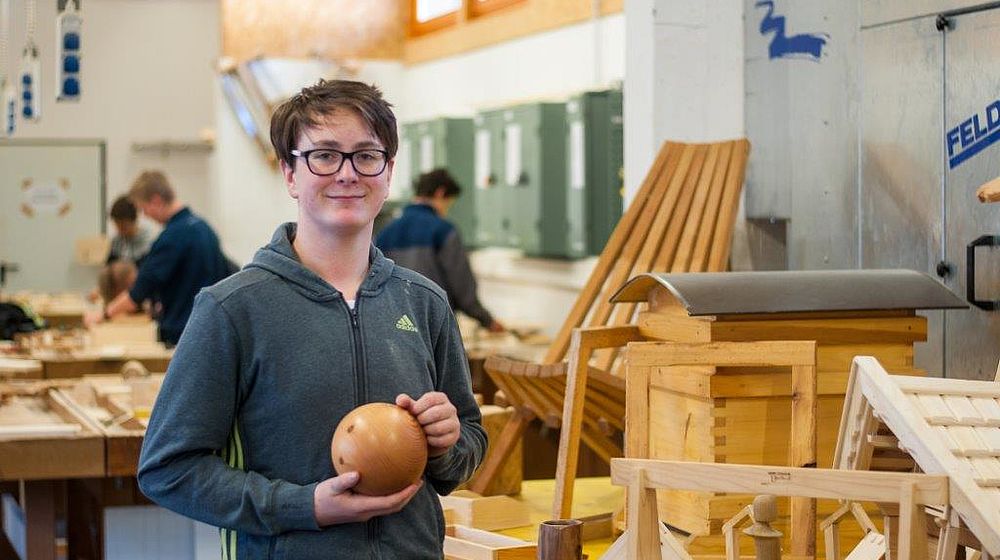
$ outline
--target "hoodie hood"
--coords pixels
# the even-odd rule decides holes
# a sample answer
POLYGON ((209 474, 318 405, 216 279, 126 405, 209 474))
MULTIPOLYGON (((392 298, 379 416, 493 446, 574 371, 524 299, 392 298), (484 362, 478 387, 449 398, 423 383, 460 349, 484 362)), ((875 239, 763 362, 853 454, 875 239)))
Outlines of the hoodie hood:
MULTIPOLYGON (((287 280, 299 291, 311 299, 318 301, 325 301, 342 297, 341 293, 314 272, 303 265, 292 245, 296 233, 297 225, 292 221, 278 227, 269 243, 257 251, 252 261, 246 268, 259 268, 279 276, 287 280)), ((358 297, 373 296, 381 290, 392 274, 394 263, 385 257, 379 249, 372 245, 369 254, 369 268, 367 276, 360 286, 358 297)))

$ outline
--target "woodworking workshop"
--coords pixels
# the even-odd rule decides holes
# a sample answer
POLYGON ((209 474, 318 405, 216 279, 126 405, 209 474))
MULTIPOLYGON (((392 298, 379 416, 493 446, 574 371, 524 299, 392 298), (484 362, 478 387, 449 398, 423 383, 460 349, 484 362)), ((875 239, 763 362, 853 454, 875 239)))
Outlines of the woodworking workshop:
POLYGON ((972 0, 0 0, 0 560, 1000 560, 1000 1, 972 0))

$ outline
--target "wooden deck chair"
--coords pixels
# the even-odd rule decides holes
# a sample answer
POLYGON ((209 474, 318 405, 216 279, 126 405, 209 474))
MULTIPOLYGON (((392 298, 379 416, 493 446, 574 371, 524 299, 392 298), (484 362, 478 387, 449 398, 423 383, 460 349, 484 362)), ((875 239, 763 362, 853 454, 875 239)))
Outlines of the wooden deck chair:
POLYGON ((536 417, 561 427, 557 480, 571 486, 575 477, 580 440, 602 457, 623 455, 616 438, 606 434, 608 425, 618 428, 622 418, 606 418, 604 414, 624 407, 624 393, 611 390, 618 347, 640 338, 632 324, 636 303, 611 304, 609 300, 619 287, 632 276, 649 271, 722 271, 726 268, 749 148, 747 139, 704 144, 665 142, 634 199, 610 237, 590 276, 540 364, 531 364, 501 357, 489 358, 483 367, 498 386, 515 390, 504 394, 517 410, 470 487, 474 492, 485 489, 529 424, 536 417), (602 387, 596 392, 615 401, 616 407, 598 408, 587 395, 587 386, 602 387), (564 399, 568 388, 572 398, 564 399), (539 387, 543 378, 552 378, 539 387))

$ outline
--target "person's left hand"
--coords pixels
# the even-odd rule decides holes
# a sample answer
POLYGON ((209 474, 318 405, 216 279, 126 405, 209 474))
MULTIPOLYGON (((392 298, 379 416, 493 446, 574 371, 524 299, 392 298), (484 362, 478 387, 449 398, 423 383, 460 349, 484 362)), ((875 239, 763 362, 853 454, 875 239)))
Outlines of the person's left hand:
POLYGON ((396 397, 396 405, 405 409, 413 415, 424 430, 428 443, 428 457, 434 457, 444 455, 458 440, 460 436, 460 424, 455 406, 450 401, 445 393, 439 392, 428 392, 415 401, 406 394, 401 394, 396 397))

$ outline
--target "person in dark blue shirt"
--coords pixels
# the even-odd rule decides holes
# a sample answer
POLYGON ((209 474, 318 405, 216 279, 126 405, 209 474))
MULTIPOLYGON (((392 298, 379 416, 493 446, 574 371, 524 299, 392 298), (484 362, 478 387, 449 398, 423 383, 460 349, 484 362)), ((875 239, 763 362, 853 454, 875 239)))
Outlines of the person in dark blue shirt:
POLYGON ((193 307, 194 298, 203 287, 210 286, 235 272, 235 267, 222 252, 217 235, 207 223, 179 201, 164 174, 158 171, 145 171, 132 184, 129 195, 143 213, 163 226, 163 230, 154 242, 139 269, 137 278, 131 288, 118 296, 105 307, 102 316, 88 316, 88 324, 136 310, 143 301, 154 299, 160 303, 161 311, 158 317, 160 340, 169 345, 175 345, 179 339, 193 307))
POLYGON ((399 265, 416 271, 434 282, 444 289, 453 310, 462 312, 476 320, 484 327, 493 332, 503 332, 506 328, 491 315, 478 298, 476 281, 465 249, 457 228, 444 218, 461 191, 461 187, 447 171, 439 168, 423 174, 415 182, 415 195, 411 204, 406 207, 401 216, 387 226, 379 233, 375 242, 380 250, 399 265))

